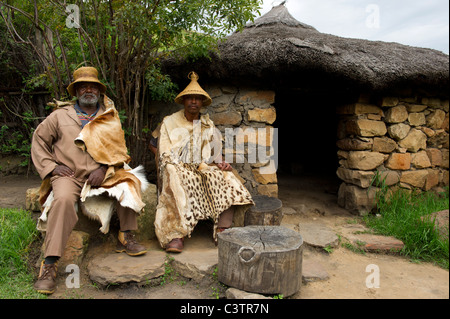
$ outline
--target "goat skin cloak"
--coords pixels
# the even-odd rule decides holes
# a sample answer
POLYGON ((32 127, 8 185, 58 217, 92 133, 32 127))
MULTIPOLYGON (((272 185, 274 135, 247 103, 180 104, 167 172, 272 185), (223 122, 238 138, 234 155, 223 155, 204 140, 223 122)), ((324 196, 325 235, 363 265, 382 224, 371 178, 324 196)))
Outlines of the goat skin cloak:
MULTIPOLYGON (((145 205, 142 200, 142 193, 149 186, 142 165, 132 170, 127 164, 130 160, 126 146, 124 134, 117 111, 112 100, 105 96, 103 102, 106 109, 83 128, 74 142, 76 146, 91 156, 95 162, 109 166, 104 179, 100 187, 92 188, 86 182, 81 193, 79 202, 82 212, 92 219, 100 221, 103 226, 99 229, 104 233, 108 233, 110 220, 116 199, 123 207, 129 207, 139 214, 145 205)), ((41 183, 40 194, 40 201, 43 211, 38 223, 38 230, 45 231, 47 214, 53 200, 51 185, 48 177, 41 183)))
POLYGON ((193 123, 188 121, 184 115, 184 109, 165 118, 158 131, 154 136, 158 138, 159 170, 159 194, 155 222, 155 231, 161 246, 164 248, 172 239, 189 237, 199 220, 212 220, 214 224, 213 239, 217 241, 217 224, 221 213, 232 206, 237 210, 246 210, 254 204, 250 193, 236 176, 234 172, 222 171, 214 165, 208 165, 221 157, 222 144, 218 133, 213 123, 207 115, 202 115, 200 120, 193 123))

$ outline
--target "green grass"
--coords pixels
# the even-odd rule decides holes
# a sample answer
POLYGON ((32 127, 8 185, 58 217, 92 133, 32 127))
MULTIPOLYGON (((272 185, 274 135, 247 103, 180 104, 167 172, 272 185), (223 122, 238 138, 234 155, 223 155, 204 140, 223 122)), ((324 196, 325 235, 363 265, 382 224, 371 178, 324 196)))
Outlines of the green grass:
POLYGON ((403 241, 405 246, 401 253, 410 258, 417 261, 423 261, 435 263, 444 268, 449 269, 449 241, 440 237, 436 229, 434 222, 431 218, 426 218, 423 223, 420 217, 449 208, 449 191, 447 187, 444 193, 437 194, 430 192, 417 193, 401 189, 391 194, 386 188, 382 188, 377 197, 377 213, 382 216, 378 217, 371 215, 366 217, 365 221, 367 225, 378 233, 384 235, 393 236, 403 241))
POLYGON ((33 289, 33 271, 28 267, 27 258, 31 243, 36 239, 38 234, 35 223, 31 218, 28 212, 23 210, 0 208, 0 299, 17 299, 46 298, 33 289))

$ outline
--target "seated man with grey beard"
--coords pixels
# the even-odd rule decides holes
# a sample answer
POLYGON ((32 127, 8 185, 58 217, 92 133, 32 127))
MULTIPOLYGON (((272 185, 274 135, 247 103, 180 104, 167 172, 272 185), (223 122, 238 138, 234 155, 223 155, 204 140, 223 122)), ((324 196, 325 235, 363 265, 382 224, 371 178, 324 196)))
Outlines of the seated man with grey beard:
MULTIPOLYGON (((31 153, 33 162, 40 176, 44 181, 41 187, 42 191, 45 180, 50 182, 53 195, 53 200, 49 209, 46 227, 44 260, 41 266, 39 277, 34 287, 37 291, 47 294, 54 293, 56 286, 56 261, 62 256, 70 234, 78 219, 75 205, 79 199, 84 185, 89 185, 95 188, 104 184, 107 171, 130 161, 127 151, 123 131, 112 101, 105 96, 106 87, 98 79, 98 71, 92 67, 82 67, 74 72, 74 81, 67 88, 70 95, 78 97, 75 105, 67 104, 54 110, 36 129, 33 135, 31 153), (107 160, 101 162, 95 159, 97 149, 103 150, 100 141, 94 149, 87 148, 85 151, 74 143, 81 133, 95 126, 98 118, 113 113, 118 122, 118 132, 116 141, 108 137, 108 142, 113 144, 104 153, 113 152, 115 162, 107 160)), ((129 207, 122 206, 118 201, 116 208, 120 223, 117 252, 125 252, 131 256, 137 256, 146 253, 145 247, 136 242, 133 235, 130 231, 137 229, 137 212, 129 207)), ((97 141, 103 136, 110 136, 109 131, 104 130, 92 138, 97 141)))

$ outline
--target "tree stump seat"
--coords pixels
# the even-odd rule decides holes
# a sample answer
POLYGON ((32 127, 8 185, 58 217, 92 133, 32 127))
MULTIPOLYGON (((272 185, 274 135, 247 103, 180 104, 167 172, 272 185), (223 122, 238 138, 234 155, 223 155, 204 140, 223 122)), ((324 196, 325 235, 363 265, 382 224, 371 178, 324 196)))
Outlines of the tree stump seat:
POLYGON ((218 269, 218 280, 228 286, 249 292, 268 294, 281 294, 286 297, 294 294, 300 290, 302 279, 302 265, 303 243, 301 235, 293 230, 280 226, 248 226, 228 229, 218 235, 218 252, 219 256, 218 269))
POLYGON ((259 195, 257 196, 253 196, 253 200, 255 205, 248 209, 245 215, 244 222, 244 226, 259 225, 276 226, 280 226, 283 215, 282 212, 282 202, 277 198, 271 197, 264 195, 259 195))

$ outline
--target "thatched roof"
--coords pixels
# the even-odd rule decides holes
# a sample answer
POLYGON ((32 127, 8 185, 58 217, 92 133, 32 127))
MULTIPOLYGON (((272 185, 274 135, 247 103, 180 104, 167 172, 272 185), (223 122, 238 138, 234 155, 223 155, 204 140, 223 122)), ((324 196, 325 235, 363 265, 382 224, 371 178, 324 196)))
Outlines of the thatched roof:
POLYGON ((203 60, 192 63, 171 60, 164 63, 165 70, 177 81, 181 81, 189 71, 194 70, 199 73, 202 81, 224 81, 237 84, 249 84, 272 88, 288 87, 293 88, 328 88, 353 90, 357 89, 369 91, 390 91, 395 88, 399 91, 407 89, 416 89, 443 96, 448 96, 449 78, 449 56, 439 51, 393 43, 345 38, 321 33, 311 26, 301 23, 291 16, 285 6, 281 5, 274 8, 268 13, 246 26, 243 31, 232 34, 219 47, 219 54, 214 54, 211 60, 203 60))

